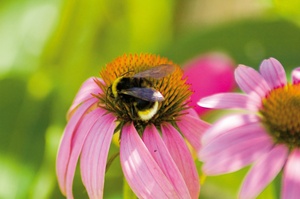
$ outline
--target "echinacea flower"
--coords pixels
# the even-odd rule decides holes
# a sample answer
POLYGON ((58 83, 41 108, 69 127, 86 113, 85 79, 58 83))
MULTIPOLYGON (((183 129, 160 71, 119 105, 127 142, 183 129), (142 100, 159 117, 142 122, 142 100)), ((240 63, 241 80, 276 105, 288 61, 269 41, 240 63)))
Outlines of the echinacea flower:
POLYGON ((225 109, 230 108, 244 110, 228 116, 226 116, 218 121, 206 132, 202 138, 203 147, 200 151, 199 156, 204 163, 203 170, 207 175, 217 175, 235 171, 249 164, 253 165, 244 180, 239 193, 239 198, 254 198, 282 171, 282 181, 281 198, 286 199, 294 199, 299 198, 300 194, 300 68, 294 69, 292 73, 292 83, 287 82, 286 74, 284 69, 280 62, 273 58, 264 60, 260 66, 260 73, 252 68, 242 65, 238 66, 235 72, 235 79, 241 89, 246 94, 232 93, 223 93, 204 98, 199 101, 199 105, 208 108, 225 109))
POLYGON ((191 99, 190 106, 192 106, 199 115, 204 115, 207 111, 207 109, 196 105, 198 100, 202 98, 216 93, 223 92, 227 92, 232 91, 235 86, 233 71, 235 69, 233 60, 228 56, 226 54, 214 52, 215 53, 210 53, 204 54, 192 60, 185 64, 183 68, 184 72, 184 76, 187 77, 187 83, 191 85, 191 89, 193 92, 191 99))
POLYGON ((73 198, 72 185, 77 162, 80 155, 80 168, 82 180, 90 198, 103 198, 104 177, 108 153, 114 132, 120 132, 120 161, 125 178, 136 195, 140 198, 198 198, 200 190, 199 178, 194 162, 183 135, 195 149, 199 150, 202 133, 209 127, 207 123, 199 119, 195 111, 188 106, 188 100, 191 94, 189 87, 182 77, 183 73, 180 67, 165 58, 147 54, 139 55, 125 55, 118 58, 108 65, 100 72, 101 78, 90 78, 81 87, 68 113, 69 121, 65 129, 58 153, 57 162, 57 175, 60 188, 63 194, 69 198, 73 198), (160 78, 142 77, 148 71, 154 69, 158 74, 157 66, 174 66, 171 71, 165 72, 160 78), (149 96, 159 100, 149 102, 149 96), (143 118, 140 114, 148 116, 143 118))

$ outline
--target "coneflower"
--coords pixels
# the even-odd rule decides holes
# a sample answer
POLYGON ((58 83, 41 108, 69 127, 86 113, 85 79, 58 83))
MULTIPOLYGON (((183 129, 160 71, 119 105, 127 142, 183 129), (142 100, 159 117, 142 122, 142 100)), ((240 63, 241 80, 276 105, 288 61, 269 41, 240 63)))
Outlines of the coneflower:
POLYGON ((201 120, 199 118, 193 109, 189 107, 188 102, 191 92, 188 85, 182 77, 183 73, 180 67, 165 58, 147 54, 125 55, 118 58, 108 65, 100 72, 101 78, 90 78, 81 87, 68 113, 69 120, 61 141, 57 159, 57 175, 61 192, 69 198, 73 198, 72 185, 77 162, 80 155, 80 167, 82 180, 90 198, 103 198, 104 177, 110 145, 114 133, 120 132, 120 161, 125 178, 137 197, 142 198, 198 198, 200 191, 199 177, 191 154, 186 144, 184 136, 197 151, 201 148, 200 139, 203 132, 208 128, 208 124, 201 120), (173 66, 161 78, 141 77, 138 74, 162 66, 173 66), (141 92, 156 96, 154 100, 149 100, 149 96, 141 97, 141 92), (126 82, 123 78, 128 78, 126 82), (118 81, 123 81, 120 85, 118 81))
POLYGON ((203 148, 199 152, 200 159, 204 162, 203 170, 207 175, 215 175, 227 173, 235 171, 249 164, 254 164, 244 180, 238 197, 242 199, 249 198, 254 198, 283 170, 281 198, 286 199, 297 199, 300 195, 300 88, 300 68, 294 69, 292 73, 292 83, 287 82, 285 70, 281 64, 273 57, 262 62, 259 73, 252 68, 242 65, 237 68, 235 72, 235 79, 241 89, 246 94, 230 93, 217 94, 200 100, 199 105, 208 108, 232 108, 244 110, 242 112, 236 113, 225 117, 216 122, 204 135, 202 139, 203 148))

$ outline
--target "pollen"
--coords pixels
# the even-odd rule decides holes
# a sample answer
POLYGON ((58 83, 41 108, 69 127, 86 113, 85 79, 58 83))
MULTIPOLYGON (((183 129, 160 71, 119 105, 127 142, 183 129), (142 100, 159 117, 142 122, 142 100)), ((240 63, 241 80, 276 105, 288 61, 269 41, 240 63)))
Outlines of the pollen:
POLYGON ((289 84, 282 87, 277 88, 271 91, 263 100, 263 105, 260 111, 263 117, 263 122, 267 128, 270 135, 274 138, 275 142, 280 143, 286 144, 291 148, 300 147, 300 84, 293 85, 289 84))
POLYGON ((128 122, 134 122, 135 125, 140 125, 144 126, 150 123, 158 125, 165 121, 175 121, 177 117, 181 115, 183 110, 188 108, 187 104, 191 93, 189 86, 184 78, 182 69, 171 61, 166 58, 149 54, 131 54, 119 57, 107 65, 100 73, 100 75, 103 81, 95 80, 98 85, 102 90, 102 94, 95 95, 99 100, 98 106, 107 110, 108 112, 113 113, 121 124, 128 122), (122 81, 121 77, 126 77, 129 83, 123 86, 127 88, 136 87, 142 88, 141 93, 145 87, 159 92, 153 92, 153 98, 160 98, 160 100, 153 102, 148 102, 143 106, 144 110, 138 110, 136 104, 143 100, 138 97, 123 95, 131 92, 123 91, 116 91, 119 82, 122 81), (175 69, 169 74, 167 74, 161 78, 145 77, 137 77, 134 84, 132 78, 138 73, 149 70, 160 65, 172 65, 175 69), (144 116, 147 112, 150 115, 144 116), (139 116, 143 114, 143 118, 139 116), (117 92, 122 92, 121 94, 117 92))

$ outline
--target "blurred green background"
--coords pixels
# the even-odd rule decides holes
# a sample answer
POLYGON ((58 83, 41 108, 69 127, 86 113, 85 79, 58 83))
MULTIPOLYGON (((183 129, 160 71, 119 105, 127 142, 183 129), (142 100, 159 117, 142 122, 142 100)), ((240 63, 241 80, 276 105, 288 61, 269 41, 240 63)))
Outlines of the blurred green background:
MULTIPOLYGON (((0 142, 0 199, 31 198, 41 199, 46 198, 63 198, 57 185, 55 170, 55 160, 59 141, 66 123, 65 115, 81 83, 90 76, 98 76, 101 67, 123 53, 152 53, 167 57, 177 63, 182 65, 191 59, 208 52, 222 52, 232 57, 233 61, 257 68, 261 60, 271 56, 277 58, 288 71, 300 64, 300 18, 299 1, 295 0, 286 1, 282 0, 186 0, 126 0, 122 1, 110 0, 88 0, 84 1, 68 0, 1 0, 0 5, 0 142)), ((238 172, 217 177, 207 177, 201 191, 201 198, 235 198, 240 184, 247 168, 238 172)), ((123 198, 123 178, 118 157, 106 175, 106 180, 104 198, 123 198)), ((82 184, 78 171, 74 183, 74 198, 87 198, 86 192, 82 184)), ((259 198, 275 198, 276 186, 270 185, 259 198)), ((118 149, 112 148, 112 153, 118 149)))

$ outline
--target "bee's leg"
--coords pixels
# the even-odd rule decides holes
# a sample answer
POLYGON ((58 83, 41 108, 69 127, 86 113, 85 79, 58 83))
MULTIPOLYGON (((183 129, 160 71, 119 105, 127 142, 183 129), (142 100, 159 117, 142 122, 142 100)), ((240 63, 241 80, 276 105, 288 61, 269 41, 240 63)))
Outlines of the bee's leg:
POLYGON ((132 104, 131 108, 131 112, 132 120, 139 120, 140 119, 137 114, 137 110, 138 111, 136 107, 136 102, 132 104))

